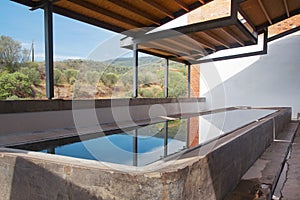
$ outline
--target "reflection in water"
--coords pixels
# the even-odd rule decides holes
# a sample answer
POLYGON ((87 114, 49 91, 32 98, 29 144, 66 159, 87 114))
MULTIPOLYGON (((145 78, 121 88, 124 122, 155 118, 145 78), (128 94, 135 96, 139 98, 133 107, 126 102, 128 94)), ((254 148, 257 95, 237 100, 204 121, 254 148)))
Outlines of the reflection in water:
POLYGON ((90 138, 83 141, 69 141, 63 144, 44 143, 36 145, 32 144, 27 148, 22 147, 22 149, 27 149, 40 151, 55 154, 114 163, 137 166, 143 166, 151 163, 185 149, 194 147, 219 137, 224 134, 230 132, 239 128, 258 119, 275 112, 275 110, 236 110, 232 111, 224 112, 185 118, 177 120, 172 120, 136 128, 129 131, 117 133, 101 137, 90 138))

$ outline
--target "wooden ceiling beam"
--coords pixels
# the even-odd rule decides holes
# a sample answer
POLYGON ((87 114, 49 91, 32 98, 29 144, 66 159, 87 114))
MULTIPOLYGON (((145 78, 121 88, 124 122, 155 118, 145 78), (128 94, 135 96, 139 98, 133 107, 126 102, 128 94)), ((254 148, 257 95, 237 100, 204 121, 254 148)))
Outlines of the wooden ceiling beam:
POLYGON ((160 20, 144 12, 139 10, 140 9, 135 8, 120 0, 117 0, 113 1, 109 1, 109 3, 113 4, 130 11, 149 21, 159 26, 160 24, 160 20))
POLYGON ((190 37, 196 41, 200 43, 200 45, 201 45, 205 48, 207 48, 213 51, 216 51, 216 49, 213 45, 206 41, 201 37, 197 35, 193 34, 189 35, 189 37, 190 37))
POLYGON ((193 60, 194 61, 199 59, 207 55, 199 54, 192 54, 188 56, 183 56, 179 57, 179 59, 190 60, 188 61, 193 60))
POLYGON ((165 51, 170 53, 175 54, 178 56, 183 55, 187 55, 190 53, 186 50, 182 49, 179 47, 175 45, 173 45, 165 41, 153 41, 155 42, 151 42, 146 44, 142 44, 142 46, 146 47, 151 48, 151 46, 155 46, 158 50, 165 51))
POLYGON ((227 36, 229 37, 236 42, 242 46, 245 46, 245 44, 243 40, 241 39, 240 38, 240 37, 231 31, 230 31, 220 28, 219 30, 227 36))
POLYGON ((160 5, 155 2, 156 1, 150 0, 144 0, 142 1, 158 11, 164 14, 173 19, 176 18, 173 15, 173 13, 160 5))
POLYGON ((199 48, 197 49, 191 48, 187 46, 183 45, 175 40, 169 39, 165 39, 162 41, 160 41, 158 42, 164 45, 167 45, 173 49, 174 49, 178 50, 184 54, 189 55, 194 54, 196 52, 197 54, 201 54, 204 55, 203 49, 199 49, 199 48))
POLYGON ((287 17, 290 17, 290 15, 287 1, 285 0, 283 0, 284 5, 287 15, 287 17))
POLYGON ((56 6, 53 6, 53 11, 58 14, 63 16, 71 18, 85 23, 106 29, 112 31, 118 32, 122 32, 126 31, 126 29, 121 27, 115 26, 105 22, 97 20, 98 19, 91 18, 81 14, 72 12, 72 11, 56 6))
POLYGON ((165 46, 155 42, 148 42, 150 43, 140 45, 140 48, 143 49, 143 48, 146 49, 150 49, 147 51, 151 52, 151 49, 154 49, 158 51, 167 53, 168 54, 172 55, 176 57, 180 57, 181 55, 179 54, 180 52, 173 51, 175 50, 171 48, 164 48, 165 46))
POLYGON ((219 37, 212 33, 201 32, 201 34, 213 41, 229 49, 230 48, 230 44, 219 38, 219 37))
POLYGON ((188 7, 185 3, 180 0, 174 0, 174 2, 187 12, 189 12, 189 8, 188 7))
POLYGON ((68 0, 68 1, 85 8, 93 11, 102 15, 104 15, 110 18, 114 19, 118 21, 129 25, 136 28, 138 27, 142 27, 145 25, 134 21, 133 20, 120 15, 107 10, 102 8, 98 6, 85 1, 79 0, 68 0))
POLYGON ((273 24, 271 19, 265 8, 265 7, 262 2, 261 0, 258 0, 258 2, 266 18, 270 24, 270 25, 273 24))
MULTIPOLYGON (((189 51, 193 51, 204 54, 203 52, 203 48, 198 44, 197 48, 195 44, 193 44, 184 42, 180 42, 177 40, 167 39, 167 41, 171 43, 180 47, 189 51)), ((193 42, 196 43, 196 41, 193 42)))
POLYGON ((199 1, 203 6, 205 3, 205 1, 203 0, 199 0, 199 1))

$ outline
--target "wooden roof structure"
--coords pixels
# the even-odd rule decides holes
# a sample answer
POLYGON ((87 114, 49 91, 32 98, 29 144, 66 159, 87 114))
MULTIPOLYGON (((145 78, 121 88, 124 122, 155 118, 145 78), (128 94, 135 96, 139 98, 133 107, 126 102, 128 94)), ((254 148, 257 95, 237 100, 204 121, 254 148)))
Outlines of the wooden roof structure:
MULTIPOLYGON (((262 32, 269 26, 296 14, 300 13, 300 0, 232 0, 231 7, 231 15, 220 19, 213 20, 191 24, 184 26, 148 34, 144 27, 158 27, 211 1, 212 0, 113 0, 50 0, 53 5, 53 12, 68 17, 119 33, 123 33, 133 38, 133 42, 139 43, 139 51, 162 57, 168 58, 185 63, 192 63, 200 58, 213 53, 219 50, 257 44, 257 34, 262 32)), ((47 0, 11 0, 19 3, 32 7, 32 10, 43 7, 47 0)), ((122 47, 132 48, 132 44, 125 43, 122 47)))
POLYGON ((183 63, 190 63, 201 58, 220 50, 256 44, 257 42, 257 35, 254 34, 249 30, 240 22, 235 24, 231 18, 224 19, 218 20, 222 25, 215 24, 217 26, 207 28, 205 23, 201 23, 203 28, 193 32, 186 30, 182 30, 184 33, 174 30, 165 32, 170 36, 166 37, 162 36, 160 32, 144 36, 140 38, 134 38, 133 41, 125 37, 121 43, 121 45, 126 48, 132 49, 132 45, 135 39, 139 45, 138 49, 142 52, 163 57, 183 63), (157 33, 157 38, 154 37, 157 33))
POLYGON ((239 10, 247 20, 248 21, 252 23, 252 24, 258 32, 262 32, 262 30, 271 25, 279 22, 290 17, 295 15, 300 14, 300 1, 298 0, 248 0, 241 2, 239 5, 240 9, 239 10))
POLYGON ((74 19, 119 33, 134 29, 146 27, 158 27, 180 16, 205 4, 212 0, 137 0, 11 0, 13 1, 31 7, 31 11, 38 8, 43 8, 45 2, 50 1, 53 5, 53 12, 74 19))
MULTIPOLYGON (((196 23, 187 25, 183 27, 179 27, 154 33, 147 34, 139 38, 134 38, 132 43, 137 42, 139 45, 139 50, 143 52, 168 58, 179 62, 188 63, 200 63, 199 59, 220 50, 257 44, 257 35, 261 33, 266 33, 268 27, 273 24, 300 13, 300 1, 290 0, 253 0, 235 1, 233 0, 231 4, 231 15, 219 19, 196 23)), ((122 45, 127 48, 131 48, 130 41, 122 45)), ((264 39, 266 43, 269 39, 264 39)))

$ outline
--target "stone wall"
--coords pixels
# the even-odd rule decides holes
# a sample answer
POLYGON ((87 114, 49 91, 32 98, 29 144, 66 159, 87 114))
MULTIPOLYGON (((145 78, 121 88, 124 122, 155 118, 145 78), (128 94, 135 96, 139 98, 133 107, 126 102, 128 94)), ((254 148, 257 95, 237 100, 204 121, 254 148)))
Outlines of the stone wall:
POLYGON ((34 132, 57 129, 70 128, 81 126, 85 127, 90 126, 96 126, 100 124, 121 123, 126 123, 133 126, 135 122, 143 120, 150 120, 162 116, 198 112, 203 111, 205 99, 203 98, 173 98, 165 98, 161 99, 118 99, 96 100, 68 101, 61 100, 47 101, 6 101, 0 102, 0 136, 16 133, 34 132))

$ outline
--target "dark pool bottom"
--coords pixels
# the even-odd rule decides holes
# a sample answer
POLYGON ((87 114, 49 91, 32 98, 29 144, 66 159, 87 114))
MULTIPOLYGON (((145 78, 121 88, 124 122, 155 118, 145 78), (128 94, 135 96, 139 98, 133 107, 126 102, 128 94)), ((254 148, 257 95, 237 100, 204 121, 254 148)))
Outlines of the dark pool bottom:
POLYGON ((24 145, 14 148, 19 148, 27 150, 32 150, 66 156, 127 165, 140 166, 144 166, 188 148, 194 147, 215 139, 223 135, 231 132, 250 123, 276 112, 276 110, 256 109, 246 109, 244 110, 234 110, 204 115, 188 117, 139 127, 131 128, 130 131, 121 131, 116 133, 96 134, 98 137, 93 136, 88 139, 84 138, 71 138, 60 141, 52 142, 54 141, 24 145))

